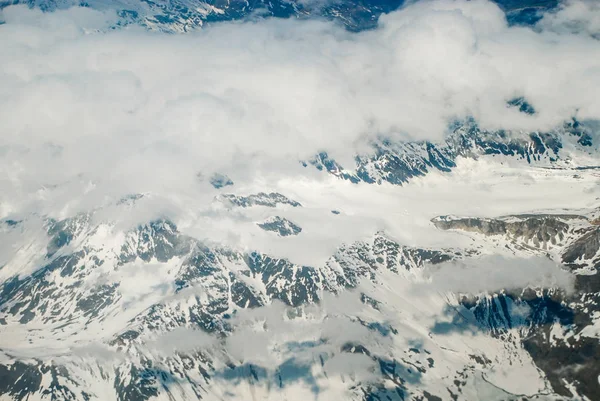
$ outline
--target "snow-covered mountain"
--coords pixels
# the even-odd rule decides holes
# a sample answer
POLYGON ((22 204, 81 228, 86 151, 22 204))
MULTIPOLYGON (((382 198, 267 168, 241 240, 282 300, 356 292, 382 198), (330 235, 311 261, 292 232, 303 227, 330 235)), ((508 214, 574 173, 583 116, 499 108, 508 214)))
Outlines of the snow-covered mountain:
MULTIPOLYGON (((433 246, 431 240, 415 246, 382 231, 342 245, 320 264, 307 265, 278 255, 278 248, 223 245, 183 233, 175 222, 163 217, 127 228, 107 218, 102 209, 59 220, 32 215, 2 221, 3 259, 0 305, 0 333, 2 340, 1 393, 9 399, 137 400, 156 399, 269 399, 342 396, 359 400, 386 399, 595 399, 598 393, 599 281, 595 279, 600 262, 599 210, 574 206, 545 212, 479 217, 454 215, 459 208, 441 200, 437 209, 451 214, 433 216, 424 232, 443 234, 447 246, 433 246), (514 264, 533 280, 505 284, 491 272, 514 264), (469 291, 468 281, 479 275, 470 269, 482 269, 496 291, 469 291), (435 279, 439 273, 458 275, 457 282, 435 279), (556 272, 569 277, 556 280, 556 272)), ((416 186, 437 186, 438 197, 456 180, 466 181, 465 163, 490 168, 485 196, 499 201, 512 196, 520 205, 524 194, 507 194, 493 187, 512 175, 529 174, 534 193, 545 179, 591 189, 582 192, 586 204, 595 204, 596 165, 580 165, 595 148, 590 134, 570 131, 548 134, 483 133, 461 128, 443 144, 415 143, 381 145, 370 159, 357 158, 357 165, 370 175, 344 171, 321 154, 311 164, 332 175, 327 184, 377 197, 388 191, 424 200, 410 192, 416 186)), ((237 184, 218 188, 212 207, 231 215, 272 216, 246 226, 266 238, 296 241, 295 247, 311 246, 301 240, 314 234, 315 226, 337 224, 361 211, 325 193, 287 195, 274 191, 232 193, 237 184), (310 216, 325 216, 321 201, 335 211, 315 224, 310 216)), ((404 220, 391 213, 389 224, 419 243, 418 230, 424 220, 407 214, 404 220)), ((108 206, 112 215, 132 213, 150 194, 131 196, 108 206)))
POLYGON ((596 5, 538 0, 499 0, 494 2, 441 2, 384 19, 387 28, 377 32, 379 16, 403 6, 405 1, 287 1, 91 0, 53 19, 46 16, 74 5, 73 1, 0 1, 0 8, 27 3, 9 10, 0 32, 17 39, 0 59, 0 155, 0 367, 0 400, 150 401, 155 400, 355 400, 359 401, 600 400, 600 129, 594 107, 579 107, 578 99, 595 102, 589 92, 599 69, 590 63, 582 86, 577 67, 597 39, 595 20, 585 18, 596 5), (500 89, 514 64, 495 66, 510 55, 532 52, 537 42, 550 54, 558 42, 568 45, 567 57, 543 59, 534 72, 522 70, 519 91, 500 89), (347 29, 330 28, 326 23, 302 26, 271 25, 254 30, 263 17, 333 20, 347 29), (536 85, 551 86, 533 75, 564 78, 550 69, 556 60, 566 68, 571 94, 561 85, 547 96, 536 85), (434 68, 416 83, 425 91, 377 80, 380 75, 398 77, 434 68), (435 121, 453 121, 444 135, 411 133, 432 129, 418 109, 424 107, 435 121), (236 19, 248 29, 221 38, 236 22, 215 33, 207 26, 236 19), (526 43, 514 53, 501 46, 505 36, 526 43), (542 35, 539 21, 548 9, 554 26, 542 35), (454 75, 449 62, 456 54, 466 63, 454 75), (118 14, 109 24, 90 9, 118 14), (428 48, 429 39, 447 35, 451 41, 428 48), (227 53, 223 43, 243 37, 243 43, 227 53), (137 43, 148 58, 127 57, 137 43), (263 35, 246 49, 245 34, 263 35), (510 119, 512 129, 488 129, 510 119), (449 23, 447 33, 427 24, 449 23), (492 76, 499 82, 470 85, 492 76), (570 116, 566 122, 551 125, 562 114, 570 116), (257 66, 273 64, 261 77, 257 66), (415 20, 425 26, 424 32, 412 29, 415 20), (567 99, 559 108, 550 103, 556 98, 567 99), (391 96, 400 89, 409 94, 404 98, 391 96), (547 129, 515 129, 539 124, 547 129), (206 28, 207 35, 185 32, 206 28), (186 58, 196 50, 201 58, 186 58))
POLYGON ((355 183, 359 182, 378 183, 386 181, 397 186, 407 182, 412 178, 425 175, 430 169, 448 172, 456 166, 455 162, 458 157, 477 157, 481 155, 507 156, 525 160, 529 163, 548 166, 569 164, 573 162, 569 156, 572 151, 594 158, 597 148, 592 137, 593 129, 573 120, 553 132, 535 132, 529 133, 500 131, 490 132, 478 128, 476 124, 468 123, 459 125, 444 143, 419 142, 395 143, 385 139, 372 144, 372 155, 356 157, 354 168, 347 170, 334 160, 330 159, 326 153, 321 153, 309 162, 318 169, 355 183), (561 158, 563 152, 566 157, 561 158))
MULTIPOLYGON (((48 11, 77 6, 83 6, 102 11, 116 11, 118 15, 118 26, 129 25, 141 25, 150 29, 168 32, 185 32, 199 28, 206 24, 235 20, 266 17, 306 19, 311 18, 323 18, 333 20, 353 31, 371 29, 376 26, 380 14, 392 12, 405 4, 405 0, 367 0, 345 1, 304 1, 284 0, 270 1, 258 0, 254 1, 240 0, 148 0, 144 1, 128 0, 92 0, 86 1, 64 0, 2 0, 0 4, 0 8, 7 5, 22 4, 48 11)), ((556 7, 556 2, 551 0, 521 0, 517 1, 495 0, 506 12, 512 22, 516 24, 530 24, 539 20, 538 12, 556 7)))

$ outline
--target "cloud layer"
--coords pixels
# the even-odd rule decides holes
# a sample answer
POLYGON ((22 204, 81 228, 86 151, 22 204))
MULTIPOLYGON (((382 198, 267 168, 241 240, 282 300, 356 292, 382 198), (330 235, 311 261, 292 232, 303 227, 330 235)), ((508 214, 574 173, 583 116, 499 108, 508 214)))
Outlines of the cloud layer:
POLYGON ((443 292, 470 293, 468 294, 492 293, 498 291, 520 289, 528 287, 535 288, 548 288, 555 287, 562 288, 568 291, 572 291, 574 287, 574 275, 564 270, 558 264, 547 258, 540 257, 522 258, 509 258, 498 255, 494 255, 476 259, 470 259, 458 262, 456 261, 444 263, 439 266, 432 266, 428 268, 433 288, 443 292))
POLYGON ((567 33, 588 35, 596 39, 600 39, 600 3, 594 0, 566 0, 560 6, 556 12, 548 13, 538 24, 541 29, 552 31, 562 34, 567 33))
MULTIPOLYGON (((188 35, 154 34, 137 29, 111 31, 112 14, 77 8, 47 14, 17 6, 3 9, 4 24, 0 26, 0 99, 2 192, 12 194, 1 201, 3 216, 40 197, 39 188, 67 185, 75 181, 88 183, 74 190, 98 200, 126 193, 151 191, 168 193, 195 185, 197 172, 232 171, 251 176, 255 171, 281 171, 294 168, 296 161, 323 150, 347 160, 367 142, 381 135, 397 139, 442 139, 450 121, 473 115, 485 128, 549 129, 576 114, 580 119, 600 117, 600 101, 591 87, 600 87, 600 46, 592 37, 541 27, 539 32, 525 28, 508 27, 501 9, 489 1, 423 1, 381 18, 378 30, 351 34, 330 23, 316 21, 270 20, 242 23, 225 23, 188 35), (514 96, 524 96, 538 111, 531 117, 505 105, 514 96)), ((560 13, 550 18, 566 21, 570 16, 560 13)), ((597 7, 589 7, 588 14, 598 15, 597 7)))

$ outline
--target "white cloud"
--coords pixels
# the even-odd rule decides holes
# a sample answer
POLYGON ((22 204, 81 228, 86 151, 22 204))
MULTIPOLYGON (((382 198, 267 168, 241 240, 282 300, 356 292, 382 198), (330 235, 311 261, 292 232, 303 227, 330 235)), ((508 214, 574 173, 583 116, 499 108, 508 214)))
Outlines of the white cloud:
POLYGON ((511 258, 497 255, 479 258, 448 262, 435 266, 428 266, 428 274, 430 275, 432 288, 444 292, 469 293, 474 294, 526 288, 547 288, 558 287, 570 291, 574 288, 574 275, 564 270, 561 266, 549 259, 542 257, 520 258, 511 258))
MULTIPOLYGON (((319 355, 335 356, 346 343, 364 344, 372 353, 382 353, 391 343, 378 332, 366 327, 355 318, 371 308, 361 302, 358 293, 347 291, 339 296, 323 293, 324 300, 319 304, 306 306, 300 309, 287 307, 278 301, 266 307, 250 310, 240 310, 237 316, 231 321, 235 328, 232 334, 227 337, 225 345, 227 353, 236 360, 266 366, 275 366, 292 357, 298 361, 316 361, 319 355)), ((356 365, 349 366, 348 374, 355 373, 362 365, 360 361, 355 361, 356 365)), ((339 360, 332 362, 331 369, 336 372, 341 371, 339 360)))
POLYGON ((126 360, 126 355, 118 352, 102 344, 93 342, 85 345, 74 347, 69 350, 70 356, 77 358, 81 358, 82 360, 91 359, 100 365, 118 362, 122 362, 126 360))
POLYGON ((181 354, 191 353, 194 351, 204 351, 214 349, 218 342, 217 337, 200 330, 182 327, 178 327, 157 337, 145 343, 143 346, 152 352, 162 356, 171 356, 175 353, 183 353, 181 354))
MULTIPOLYGON (((97 32, 110 25, 112 14, 77 8, 45 14, 19 6, 3 9, 4 24, 0 26, 0 116, 3 132, 0 142, 2 181, 1 209, 5 215, 50 202, 38 189, 57 185, 69 188, 63 199, 52 198, 55 208, 69 202, 92 204, 133 192, 171 193, 197 187, 196 172, 224 171, 234 177, 253 178, 256 173, 297 173, 297 160, 324 149, 346 161, 366 141, 381 133, 395 138, 442 139, 449 120, 472 115, 488 128, 548 129, 575 114, 582 118, 597 118, 600 114, 600 102, 591 87, 600 86, 600 49, 594 39, 565 32, 508 28, 502 12, 489 1, 447 1, 422 2, 382 17, 377 30, 354 34, 326 22, 282 20, 220 24, 189 35, 162 35, 137 29, 97 32), (532 117, 504 107, 507 100, 518 95, 525 96, 539 112, 532 117)), ((587 14, 596 16, 599 10, 590 6, 587 14)))
POLYGON ((340 353, 327 360, 324 367, 325 371, 330 375, 338 374, 343 375, 352 375, 355 380, 366 381, 375 380, 377 376, 377 369, 379 368, 373 360, 364 354, 344 353, 340 353))
POLYGON ((541 29, 554 31, 560 33, 587 34, 600 40, 600 3, 594 0, 564 0, 557 11, 546 14, 537 24, 541 29))

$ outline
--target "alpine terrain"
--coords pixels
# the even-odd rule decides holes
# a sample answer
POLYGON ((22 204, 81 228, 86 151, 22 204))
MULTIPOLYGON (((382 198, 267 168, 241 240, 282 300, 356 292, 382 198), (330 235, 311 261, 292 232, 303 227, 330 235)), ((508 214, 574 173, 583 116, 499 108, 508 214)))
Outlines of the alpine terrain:
POLYGON ((377 0, 305 1, 119 0, 82 2, 20 0, 1 3, 0 131, 0 400, 38 400, 359 400, 363 401, 512 400, 600 400, 600 111, 597 95, 600 84, 600 7, 588 1, 502 0, 381 1, 377 0))

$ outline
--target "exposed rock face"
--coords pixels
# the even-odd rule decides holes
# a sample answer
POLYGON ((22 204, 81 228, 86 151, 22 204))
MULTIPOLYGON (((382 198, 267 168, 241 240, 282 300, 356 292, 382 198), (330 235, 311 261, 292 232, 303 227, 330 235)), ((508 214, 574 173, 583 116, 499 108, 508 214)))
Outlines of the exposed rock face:
MULTIPOLYGON (((297 371, 310 383, 313 367, 326 366, 331 355, 321 355, 310 362, 285 361, 273 368, 231 359, 226 368, 217 367, 215 357, 196 350, 157 359, 143 352, 147 339, 182 328, 194 328, 223 341, 235 332, 235 316, 243 310, 265 310, 278 301, 289 308, 289 313, 301 316, 306 307, 324 302, 328 294, 339 294, 359 288, 366 282, 376 287, 387 287, 390 276, 419 281, 423 266, 478 255, 467 249, 431 249, 405 246, 379 232, 368 240, 343 245, 321 266, 308 266, 252 249, 235 249, 209 244, 181 233, 173 222, 160 218, 121 232, 112 222, 96 223, 92 212, 61 220, 45 220, 46 242, 41 246, 40 261, 30 274, 8 276, 0 285, 0 328, 18 329, 25 341, 60 344, 61 340, 84 335, 112 320, 119 320, 118 330, 101 336, 102 346, 127 356, 108 370, 51 359, 41 362, 0 354, 0 392, 21 401, 38 392, 57 399, 99 399, 85 383, 103 382, 119 400, 146 400, 167 395, 177 399, 169 386, 185 386, 200 398, 215 379, 242 380, 284 387, 286 381, 298 380, 297 371)), ((546 288, 522 289, 465 297, 453 304, 447 296, 449 322, 437 322, 431 327, 410 327, 424 339, 453 333, 480 334, 501 344, 508 356, 521 364, 534 362, 543 372, 553 396, 598 398, 598 341, 595 332, 600 314, 600 229, 591 216, 531 214, 486 218, 442 216, 431 220, 438 229, 466 231, 478 244, 490 242, 514 253, 546 255, 577 272, 574 294, 546 288)), ((382 140, 371 157, 356 159, 356 168, 348 171, 322 152, 309 163, 315 168, 352 182, 401 184, 433 170, 451 171, 458 157, 477 157, 485 154, 513 156, 531 163, 558 158, 565 135, 573 137, 578 146, 587 146, 586 132, 573 123, 561 135, 534 133, 524 137, 459 128, 446 144, 416 143, 392 144, 382 140)), ((445 357, 435 358, 418 343, 403 355, 385 355, 377 351, 377 342, 349 341, 338 347, 340 353, 364 356, 376 365, 374 381, 353 384, 353 399, 446 399, 449 395, 420 389, 421 381, 428 382, 427 373, 443 362, 445 357)), ((223 194, 216 199, 237 214, 244 208, 297 208, 301 203, 278 192, 260 192, 247 195, 223 194)), ((452 399, 470 399, 467 382, 484 369, 493 369, 494 359, 484 353, 468 356, 473 362, 460 367, 445 388, 452 399)), ((298 235, 303 229, 292 221, 276 215, 257 226, 282 237, 298 235)), ((370 335, 390 338, 398 334, 397 323, 357 320, 370 335)), ((385 310, 387 299, 361 293, 360 300, 374 310, 385 310)), ((9 219, 2 221, 1 230, 22 230, 23 220, 9 219)), ((131 195, 116 204, 120 207, 133 207, 144 195, 131 195)), ((210 183, 218 189, 232 184, 226 176, 213 176, 210 183)), ((285 346, 317 348, 327 340, 323 339, 285 346)), ((412 307, 410 298, 402 298, 400 304, 412 307)), ((263 213, 264 209, 245 211, 263 213)), ((507 393, 505 399, 516 397, 507 393)))
POLYGON ((536 111, 534 107, 523 97, 519 97, 511 99, 507 103, 508 107, 512 107, 517 108, 520 112, 525 114, 532 115, 536 113, 536 111))
POLYGON ((600 247, 600 227, 594 226, 589 229, 589 231, 570 244, 566 249, 562 256, 563 263, 575 267, 584 266, 589 259, 592 265, 597 269, 600 268, 600 257, 599 253, 600 247))
MULTIPOLYGON (((142 3, 109 1, 84 3, 87 7, 103 9, 116 9, 118 17, 117 26, 140 25, 149 29, 167 32, 186 32, 197 29, 205 25, 223 21, 242 20, 258 15, 265 17, 304 19, 313 17, 329 19, 337 22, 351 31, 360 31, 376 28, 380 14, 392 12, 405 4, 404 0, 377 1, 373 0, 362 0, 335 2, 331 3, 295 2, 287 0, 246 2, 238 0, 223 1, 209 0, 191 3, 184 0, 147 0, 142 3)), ((542 9, 549 9, 555 6, 555 1, 523 0, 513 2, 502 0, 493 0, 504 9, 511 24, 532 25, 540 19, 538 11, 542 9)), ((53 11, 78 2, 53 0, 15 0, 0 4, 0 8, 13 4, 24 4, 38 7, 45 11, 53 11)))
POLYGON ((431 220, 437 228, 444 230, 451 230, 451 229, 475 232, 485 235, 505 235, 507 232, 507 224, 503 221, 496 219, 472 218, 454 218, 446 216, 442 216, 431 220))
MULTIPOLYGON (((127 292, 121 292, 122 282, 108 277, 138 265, 146 267, 157 263, 171 270, 172 282, 167 284, 179 295, 171 301, 151 304, 133 317, 125 329, 115 336, 110 345, 122 350, 134 348, 143 333, 168 331, 180 326, 198 327, 207 332, 224 333, 228 331, 228 314, 237 308, 254 308, 263 306, 277 299, 291 306, 300 306, 318 302, 324 292, 339 292, 356 284, 359 277, 372 277, 379 268, 396 272, 420 267, 427 261, 436 263, 452 256, 441 251, 427 250, 404 247, 381 235, 375 236, 372 242, 357 243, 339 251, 326 265, 321 267, 303 266, 256 252, 244 253, 217 247, 208 247, 196 240, 181 234, 174 223, 167 220, 157 220, 137 227, 125 233, 121 241, 110 248, 98 248, 98 236, 111 231, 111 225, 92 226, 91 219, 78 217, 76 221, 53 222, 49 241, 54 244, 56 236, 69 238, 70 248, 61 247, 48 257, 48 264, 32 275, 7 281, 0 285, 0 320, 2 324, 55 323, 60 327, 67 320, 75 331, 84 330, 86 326, 105 320, 121 307, 127 308, 127 292), (188 288, 202 289, 202 297, 185 295, 188 288), (104 283, 90 288, 88 284, 105 275, 104 283), (67 232, 59 233, 55 227, 64 227, 67 232)), ((86 399, 78 394, 66 396, 61 392, 72 390, 46 387, 41 378, 46 373, 60 377, 59 382, 73 382, 71 374, 61 366, 43 367, 20 363, 11 367, 0 364, 0 371, 19 373, 20 380, 11 379, 13 373, 5 375, 6 392, 18 399, 24 399, 38 391, 46 391, 66 399, 86 399)), ((119 366, 114 376, 115 390, 120 400, 147 399, 156 396, 162 373, 149 365, 119 366)), ((207 361, 198 361, 199 356, 191 356, 187 363, 208 370, 207 361)))
POLYGON ((68 245, 72 241, 75 236, 79 235, 89 222, 89 214, 82 214, 73 218, 69 218, 61 221, 57 221, 50 219, 47 226, 48 235, 52 237, 47 247, 47 255, 50 257, 57 251, 64 246, 68 245))
POLYGON ((555 393, 567 397, 578 397, 566 383, 573 383, 579 393, 593 400, 600 394, 599 376, 600 344, 596 335, 589 331, 600 315, 600 280, 598 252, 600 248, 600 232, 593 220, 577 215, 540 215, 509 216, 497 219, 441 217, 432 220, 437 228, 467 231, 488 236, 502 236, 512 242, 528 244, 534 249, 544 252, 550 244, 555 248, 557 261, 569 267, 593 269, 591 276, 588 272, 575 276, 575 292, 553 291, 537 292, 531 289, 525 289, 521 292, 503 293, 476 299, 463 299, 461 303, 472 313, 479 329, 503 336, 511 328, 518 327, 523 334, 522 344, 540 369, 544 371, 555 393), (511 312, 519 304, 525 306, 530 311, 524 320, 522 314, 511 312))
POLYGON ((596 285, 592 293, 580 291, 574 294, 566 294, 561 291, 547 291, 537 292, 528 288, 520 292, 502 293, 474 299, 463 299, 462 303, 473 317, 474 325, 472 330, 487 332, 507 340, 511 338, 510 329, 518 329, 522 334, 521 342, 538 367, 544 371, 554 391, 558 394, 568 397, 578 397, 565 383, 575 383, 575 387, 579 393, 593 399, 599 394, 600 388, 597 378, 600 373, 598 362, 600 355, 600 345, 597 338, 581 334, 592 322, 591 318, 600 310, 598 293, 600 286, 596 285), (586 307, 582 307, 580 302, 582 298, 587 298, 586 307), (529 311, 525 316, 520 311, 525 309, 529 311))
POLYGON ((437 228, 444 230, 459 230, 481 234, 487 236, 505 236, 510 240, 539 248, 547 248, 554 245, 563 244, 567 236, 573 233, 573 228, 568 224, 572 222, 587 222, 587 217, 575 215, 516 215, 496 219, 482 218, 464 218, 449 216, 441 216, 431 220, 437 228))
MULTIPOLYGON (((517 329, 522 335, 520 342, 539 368, 545 372, 553 389, 557 394, 567 397, 576 397, 565 383, 574 383, 578 392, 593 400, 600 389, 597 378, 600 373, 598 362, 600 355, 598 339, 574 334, 580 332, 589 324, 590 311, 585 311, 576 306, 577 300, 583 293, 572 296, 560 291, 544 291, 540 293, 526 288, 521 292, 501 293, 473 299, 464 298, 461 302, 466 309, 462 314, 471 317, 473 323, 470 330, 490 333, 507 341, 514 341, 510 329, 517 329), (526 315, 516 311, 529 310, 526 315)), ((600 304, 594 303, 594 310, 600 310, 600 304)))
MULTIPOLYGON (((121 289, 127 282, 109 278, 90 288, 86 283, 140 266, 147 270, 157 264, 171 281, 160 284, 164 291, 170 287, 174 295, 164 302, 151 302, 133 315, 124 328, 113 336, 108 346, 133 355, 147 334, 168 332, 178 327, 193 327, 226 337, 233 331, 229 318, 236 310, 262 307, 276 300, 296 308, 320 302, 326 292, 339 293, 355 287, 364 279, 379 283, 381 274, 410 275, 427 265, 467 256, 469 252, 438 249, 423 249, 404 246, 379 233, 369 241, 342 246, 323 266, 304 266, 257 252, 242 252, 227 248, 210 246, 180 233, 176 225, 167 220, 156 220, 130 230, 109 248, 99 247, 98 237, 112 229, 106 225, 93 226, 91 216, 78 216, 73 219, 48 224, 48 240, 54 251, 47 253, 47 264, 30 276, 8 280, 0 286, 0 325, 54 324, 60 327, 67 318, 75 331, 109 318, 114 311, 129 304, 128 292, 121 289)), ((577 276, 576 294, 567 294, 561 291, 524 289, 462 298, 456 309, 449 308, 450 323, 439 323, 430 329, 435 336, 455 331, 481 333, 497 338, 510 350, 524 349, 546 376, 556 394, 571 397, 571 391, 563 379, 573 384, 579 393, 593 400, 598 391, 598 340, 581 334, 594 323, 599 307, 600 282, 593 276, 577 276), (560 361, 563 370, 554 369, 560 361)), ((485 237, 504 237, 543 252, 550 245, 567 261, 592 261, 597 251, 597 228, 585 215, 521 215, 491 219, 439 217, 433 223, 441 229, 463 230, 485 237)), ((222 373, 214 368, 210 357, 197 352, 160 360, 142 359, 138 362, 119 365, 108 377, 119 400, 149 400, 158 395, 165 380, 183 380, 199 391, 222 373), (189 374, 194 371, 202 373, 197 377, 189 374)), ((61 399, 93 399, 69 367, 58 364, 40 365, 17 362, 11 365, 0 363, 0 372, 5 372, 5 392, 15 399, 25 399, 34 392, 45 392, 61 399)), ((410 392, 407 382, 427 373, 437 362, 418 346, 403 358, 386 359, 371 350, 368 344, 355 343, 344 346, 341 352, 365 355, 379 366, 378 374, 388 387, 367 383, 359 391, 368 399, 381 395, 400 399, 410 392), (393 393, 385 393, 384 388, 394 388, 393 393)), ((273 378, 263 367, 232 364, 231 370, 253 380, 289 380, 284 372, 273 378)), ((367 330, 386 336, 393 335, 395 329, 384 322, 363 322, 367 330)), ((457 384, 448 387, 449 394, 460 395, 463 381, 457 371, 457 384)), ((483 368, 492 364, 485 355, 475 355, 474 363, 483 368)), ((363 296, 362 301, 378 309, 384 301, 363 296)), ((462 372, 465 378, 477 371, 475 366, 462 372)), ((444 399, 445 395, 428 392, 429 396, 444 399)))
MULTIPOLYGON (((339 178, 355 182, 377 183, 388 182, 395 185, 401 185, 416 177, 422 176, 431 171, 449 172, 454 168, 459 157, 477 158, 486 155, 510 156, 531 163, 550 163, 559 160, 561 151, 565 142, 574 142, 574 146, 582 150, 592 145, 592 137, 585 126, 574 120, 555 132, 549 133, 532 133, 526 134, 503 131, 490 132, 481 130, 472 122, 467 122, 458 126, 444 143, 423 142, 395 143, 385 140, 372 144, 372 155, 356 157, 356 165, 343 167, 327 154, 322 152, 304 165, 310 164, 339 178)), ((516 106, 522 108, 527 112, 532 107, 517 101, 516 106)))
POLYGON ((243 207, 261 206, 270 207, 275 207, 278 205, 289 205, 293 207, 301 207, 302 205, 298 202, 288 198, 282 194, 273 192, 269 193, 259 192, 261 193, 244 196, 239 196, 232 194, 225 194, 218 197, 234 206, 243 207))
MULTIPOLYGON (((527 288, 454 298, 458 294, 419 293, 429 278, 421 275, 424 267, 476 255, 467 249, 433 249, 404 245, 381 233, 342 246, 320 265, 303 265, 263 250, 227 247, 184 235, 173 221, 153 216, 142 224, 121 229, 115 221, 96 220, 92 212, 57 220, 45 219, 39 245, 35 237, 16 249, 14 260, 0 260, 0 398, 15 400, 111 400, 128 401, 232 398, 230 390, 237 385, 248 391, 246 399, 262 399, 261 386, 271 398, 279 399, 277 392, 300 384, 310 390, 304 399, 323 399, 318 381, 341 375, 338 385, 352 401, 423 401, 495 399, 512 400, 600 399, 600 227, 586 216, 537 214, 493 218, 445 217, 432 220, 438 229, 467 231, 478 246, 493 237, 494 245, 519 255, 546 255, 576 272, 574 293, 552 288, 527 288), (253 360, 224 347, 235 335, 241 314, 257 315, 255 336, 242 337, 243 349, 253 349, 272 326, 285 326, 298 317, 298 338, 285 332, 275 350, 292 358, 253 360), (489 380, 486 374, 520 372, 525 363, 537 366, 548 386, 528 393, 509 393, 489 380), (368 311, 361 316, 345 309, 342 322, 325 306, 328 295, 354 292, 368 311), (162 355, 159 348, 147 347, 154 338, 159 345, 191 341, 189 337, 165 341, 163 336, 181 329, 191 329, 192 342, 205 335, 211 342, 162 355), (451 320, 422 325, 421 315, 439 316, 440 304, 451 320), (304 331, 312 315, 324 314, 316 334, 304 331), (354 376, 354 365, 368 366, 368 377, 354 376), (275 325, 268 317, 281 306, 285 314, 275 325), (226 390, 220 395, 212 391, 216 382, 226 390), (323 330, 333 321, 333 337, 323 330), (482 352, 470 353, 478 341, 482 352), (388 307, 394 314, 377 314, 388 307)), ((432 172, 452 172, 463 158, 494 157, 554 168, 572 149, 590 151, 596 137, 575 119, 554 132, 484 132, 471 121, 457 126, 447 141, 398 143, 382 138, 371 144, 371 154, 358 156, 345 167, 322 151, 304 165, 356 184, 404 184, 432 172)), ((195 29, 206 23, 266 16, 301 19, 313 15, 338 21, 351 31, 375 28, 379 16, 401 6, 405 0, 324 2, 273 0, 244 1, 127 0, 117 2, 118 26, 134 24, 161 31, 178 32, 195 29)), ((228 194, 217 197, 231 215, 251 222, 303 205, 277 192, 260 192, 243 196, 228 194)), ((534 24, 538 9, 555 6, 552 0, 494 0, 508 13, 508 23, 534 24)), ((303 228, 277 215, 257 225, 262 229, 280 236, 298 236, 303 228)), ((9 0, 0 5, 23 3, 50 11, 71 4, 70 0, 9 0)), ((337 223, 353 217, 353 208, 332 202, 319 210, 331 210, 337 223)), ((27 229, 28 215, 0 221, 0 233, 27 229)), ((508 106, 530 116, 537 111, 523 96, 508 100, 508 106)), ((234 182, 224 174, 213 174, 207 181, 217 190, 229 191, 234 182)), ((116 205, 133 206, 145 195, 136 194, 122 198, 116 205)), ((111 1, 92 1, 80 5, 107 10, 111 1)), ((298 238, 271 241, 290 245, 304 239, 306 231, 298 238)))
POLYGON ((275 216, 268 219, 262 223, 258 223, 257 225, 264 230, 276 233, 281 237, 298 235, 302 231, 301 227, 287 219, 277 216, 275 216))
POLYGON ((218 173, 214 173, 210 178, 209 181, 214 188, 219 189, 227 186, 231 186, 234 185, 233 181, 227 176, 223 174, 218 173))

